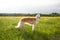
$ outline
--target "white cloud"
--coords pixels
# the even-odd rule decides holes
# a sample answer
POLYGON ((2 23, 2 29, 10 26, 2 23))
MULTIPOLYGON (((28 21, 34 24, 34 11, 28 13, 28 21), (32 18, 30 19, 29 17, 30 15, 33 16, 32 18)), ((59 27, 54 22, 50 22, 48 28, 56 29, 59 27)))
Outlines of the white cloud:
MULTIPOLYGON (((43 11, 43 12, 46 11, 45 9, 50 10, 52 8, 52 9, 55 8, 55 3, 57 5, 57 4, 59 5, 60 4, 60 0, 0 0, 0 12, 23 12, 24 13, 24 12, 37 12, 37 11, 40 12, 40 11, 43 11), (44 11, 43 11, 44 10, 44 11)), ((56 8, 58 8, 58 6, 56 8)))

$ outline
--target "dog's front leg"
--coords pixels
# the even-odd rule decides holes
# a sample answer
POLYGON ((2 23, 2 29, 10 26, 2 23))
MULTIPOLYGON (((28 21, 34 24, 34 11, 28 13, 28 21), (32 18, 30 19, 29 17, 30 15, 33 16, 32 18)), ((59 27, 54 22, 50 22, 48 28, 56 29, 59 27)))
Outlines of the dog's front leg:
POLYGON ((34 31, 35 27, 34 23, 32 26, 32 31, 34 31))

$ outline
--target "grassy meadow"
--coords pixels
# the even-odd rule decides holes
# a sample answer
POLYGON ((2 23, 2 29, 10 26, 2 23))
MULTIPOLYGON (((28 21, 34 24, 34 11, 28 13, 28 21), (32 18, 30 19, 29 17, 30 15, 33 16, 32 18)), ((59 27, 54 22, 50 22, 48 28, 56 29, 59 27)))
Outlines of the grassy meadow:
POLYGON ((10 16, 12 17, 8 16, 4 17, 5 16, 1 16, 0 19, 0 40, 60 40, 60 17, 41 17, 35 28, 35 31, 33 33, 32 30, 31 28, 33 28, 29 25, 25 24, 22 30, 15 28, 15 27, 19 21, 21 17, 16 17, 10 16))

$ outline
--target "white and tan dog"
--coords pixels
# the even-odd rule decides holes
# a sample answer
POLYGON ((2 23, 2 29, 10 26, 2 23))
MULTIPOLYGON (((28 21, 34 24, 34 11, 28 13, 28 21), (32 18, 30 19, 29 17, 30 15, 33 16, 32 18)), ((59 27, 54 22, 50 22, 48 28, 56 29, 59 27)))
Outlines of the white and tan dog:
POLYGON ((32 25, 32 31, 34 31, 35 26, 38 22, 40 18, 40 15, 38 13, 35 18, 24 18, 20 20, 22 21, 19 21, 18 26, 17 24, 16 28, 22 28, 25 23, 28 23, 32 25))

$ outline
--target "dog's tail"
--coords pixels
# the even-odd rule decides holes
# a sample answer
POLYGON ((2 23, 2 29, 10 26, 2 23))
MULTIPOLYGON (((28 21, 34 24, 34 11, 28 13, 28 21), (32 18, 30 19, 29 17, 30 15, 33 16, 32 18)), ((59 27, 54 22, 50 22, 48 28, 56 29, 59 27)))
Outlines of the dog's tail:
POLYGON ((15 25, 15 28, 19 28, 20 26, 20 22, 21 24, 20 20, 17 25, 16 27, 15 25))

